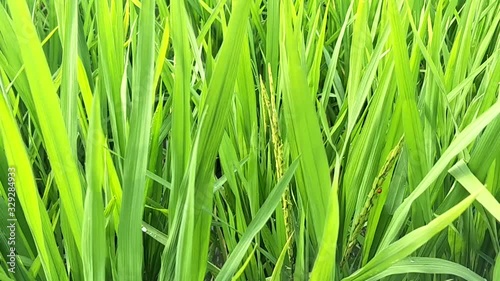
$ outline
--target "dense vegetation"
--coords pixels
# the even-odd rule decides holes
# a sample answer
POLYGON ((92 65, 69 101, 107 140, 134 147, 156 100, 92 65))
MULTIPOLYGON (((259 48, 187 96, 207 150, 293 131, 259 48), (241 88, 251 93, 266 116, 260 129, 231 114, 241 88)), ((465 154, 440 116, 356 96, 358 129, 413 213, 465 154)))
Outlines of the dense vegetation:
POLYGON ((249 280, 425 280, 500 280, 500 89, 500 2, 494 0, 37 0, 0 0, 0 280, 249 280))

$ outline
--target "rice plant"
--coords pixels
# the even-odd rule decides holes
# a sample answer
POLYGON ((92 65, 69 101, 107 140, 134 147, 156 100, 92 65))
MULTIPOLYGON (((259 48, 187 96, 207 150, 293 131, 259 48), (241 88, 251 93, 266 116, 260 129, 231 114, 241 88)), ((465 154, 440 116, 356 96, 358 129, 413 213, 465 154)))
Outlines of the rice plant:
POLYGON ((500 2, 493 0, 36 0, 0 0, 0 280, 173 281, 277 280, 348 281, 385 280, 500 280, 500 2))

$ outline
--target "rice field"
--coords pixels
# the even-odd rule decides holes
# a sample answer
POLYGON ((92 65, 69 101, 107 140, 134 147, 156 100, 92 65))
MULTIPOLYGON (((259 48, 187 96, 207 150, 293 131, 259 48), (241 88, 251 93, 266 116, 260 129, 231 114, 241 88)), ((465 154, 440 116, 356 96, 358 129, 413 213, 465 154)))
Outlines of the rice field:
POLYGON ((0 280, 80 281, 183 281, 228 280, 395 281, 500 280, 500 1, 491 0, 0 0, 0 280))

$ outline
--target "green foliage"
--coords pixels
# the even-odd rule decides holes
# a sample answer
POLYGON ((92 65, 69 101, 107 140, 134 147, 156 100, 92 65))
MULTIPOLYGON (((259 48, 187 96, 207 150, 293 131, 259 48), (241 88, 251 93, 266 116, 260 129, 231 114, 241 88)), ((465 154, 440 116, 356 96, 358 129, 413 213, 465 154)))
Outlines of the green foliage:
POLYGON ((0 0, 0 280, 337 280, 500 280, 500 2, 493 0, 230 0, 37 0, 0 0), (15 233, 8 227, 15 215, 15 233), (12 246, 16 254, 12 270, 12 246))

